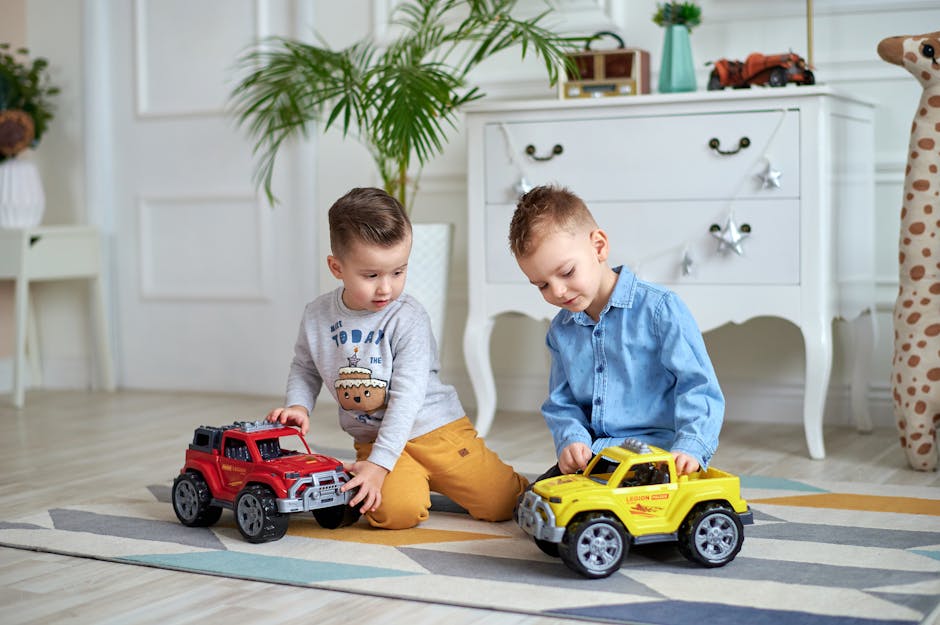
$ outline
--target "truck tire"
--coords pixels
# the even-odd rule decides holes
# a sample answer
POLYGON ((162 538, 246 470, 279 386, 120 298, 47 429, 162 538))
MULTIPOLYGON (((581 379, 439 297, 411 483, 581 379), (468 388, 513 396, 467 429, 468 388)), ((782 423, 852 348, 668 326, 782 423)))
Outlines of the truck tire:
POLYGON ((774 87, 782 87, 786 85, 788 81, 788 74, 786 69, 777 66, 776 68, 772 69, 769 75, 768 82, 769 86, 774 87))
POLYGON ((274 494, 269 487, 257 484, 253 484, 245 487, 236 497, 234 509, 236 524, 240 532, 247 541, 254 543, 262 543, 277 540, 283 537, 287 530, 289 522, 289 515, 278 512, 274 494))
POLYGON ((725 504, 711 503, 696 507, 686 518, 680 526, 678 534, 678 547, 681 554, 691 561, 708 568, 720 567, 733 560, 742 547, 744 536, 742 524, 736 513, 725 504))
POLYGON ((360 515, 359 509, 350 506, 345 504, 317 509, 311 511, 318 524, 325 529, 335 529, 353 524, 359 519, 360 515))
POLYGON ((709 80, 707 86, 707 90, 722 90, 724 86, 721 81, 719 74, 717 70, 713 70, 710 75, 709 80))
POLYGON ((222 507, 211 505, 212 495, 205 480, 199 473, 188 472, 179 475, 174 481, 172 489, 172 499, 173 507, 177 517, 182 524, 191 527, 203 527, 210 526, 218 521, 222 513, 222 507))
POLYGON ((548 541, 539 539, 534 539, 535 543, 540 550, 548 556, 556 558, 560 556, 558 543, 548 541))
POLYGON ((602 513, 591 513, 578 518, 570 523, 559 546, 559 556, 568 567, 584 576, 595 579, 607 577, 619 569, 629 549, 626 531, 621 523, 615 517, 602 513))

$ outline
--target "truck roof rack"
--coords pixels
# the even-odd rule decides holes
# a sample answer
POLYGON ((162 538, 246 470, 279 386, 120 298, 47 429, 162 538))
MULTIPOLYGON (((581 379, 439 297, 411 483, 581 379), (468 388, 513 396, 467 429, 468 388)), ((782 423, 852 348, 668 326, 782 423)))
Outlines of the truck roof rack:
POLYGON ((621 443, 621 447, 629 451, 639 454, 651 453, 651 450, 646 443, 636 438, 627 438, 621 443))

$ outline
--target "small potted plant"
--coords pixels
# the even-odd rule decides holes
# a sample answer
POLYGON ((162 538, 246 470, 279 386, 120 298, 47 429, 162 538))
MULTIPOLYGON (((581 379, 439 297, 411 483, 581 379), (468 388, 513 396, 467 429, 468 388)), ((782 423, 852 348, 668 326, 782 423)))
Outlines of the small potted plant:
POLYGON ((694 2, 667 2, 657 4, 657 10, 652 19, 656 24, 665 28, 665 35, 659 81, 659 92, 675 92, 696 91, 696 82, 689 36, 693 28, 701 24, 701 8, 694 2))
POLYGON ((334 125, 367 146, 385 187, 410 213, 421 167, 444 149, 448 132, 456 127, 459 108, 484 96, 479 87, 468 85, 468 74, 485 60, 506 49, 519 48, 523 57, 530 51, 544 62, 550 83, 555 84, 560 69, 571 65, 564 53, 577 49, 586 38, 561 36, 542 26, 548 10, 528 19, 516 19, 512 14, 518 0, 411 0, 397 6, 392 19, 398 35, 381 50, 371 39, 364 39, 340 51, 282 38, 270 39, 242 56, 238 65, 248 72, 230 96, 240 123, 248 128, 261 159, 255 175, 272 203, 271 179, 276 154, 287 139, 305 134, 310 124, 322 121, 324 131, 334 125))
POLYGON ((653 17, 653 21, 658 25, 664 27, 675 25, 684 25, 690 33, 694 27, 701 23, 701 8, 694 2, 666 2, 668 3, 657 3, 657 10, 653 17))
POLYGON ((24 48, 12 50, 9 43, 0 43, 0 228, 24 228, 39 225, 44 209, 44 196, 37 168, 31 161, 16 157, 39 143, 53 116, 52 99, 60 90, 50 84, 47 59, 40 57, 29 60, 29 51, 24 48))

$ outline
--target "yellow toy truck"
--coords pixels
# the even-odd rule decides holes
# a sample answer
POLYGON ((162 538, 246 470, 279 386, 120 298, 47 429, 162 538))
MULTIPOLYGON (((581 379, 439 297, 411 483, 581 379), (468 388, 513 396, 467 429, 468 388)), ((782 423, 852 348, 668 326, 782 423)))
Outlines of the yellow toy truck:
POLYGON ((743 525, 753 523, 753 515, 747 503, 740 495, 740 479, 735 475, 713 468, 677 478, 674 460, 670 452, 628 438, 621 446, 607 448, 593 458, 582 474, 566 475, 537 481, 524 495, 516 512, 516 521, 546 554, 560 557, 568 567, 589 578, 605 578, 619 569, 631 545, 676 541, 681 555, 705 567, 720 567, 733 560, 741 548, 744 540, 743 525))

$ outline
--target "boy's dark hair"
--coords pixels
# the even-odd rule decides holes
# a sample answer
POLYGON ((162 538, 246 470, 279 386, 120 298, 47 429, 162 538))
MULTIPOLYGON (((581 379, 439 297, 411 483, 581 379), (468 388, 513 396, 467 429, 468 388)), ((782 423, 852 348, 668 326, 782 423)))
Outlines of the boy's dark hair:
POLYGON ((519 199, 510 224, 509 240, 511 251, 515 257, 525 257, 533 252, 540 238, 548 232, 560 230, 572 231, 581 226, 589 226, 592 230, 597 228, 596 221, 583 201, 567 188, 546 185, 533 188, 519 199))
POLYGON ((385 247, 389 247, 404 240, 411 232, 411 223, 400 202, 382 189, 371 187, 354 188, 334 202, 329 211, 330 246, 334 256, 342 257, 353 243, 358 242, 385 247))

